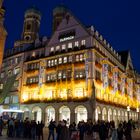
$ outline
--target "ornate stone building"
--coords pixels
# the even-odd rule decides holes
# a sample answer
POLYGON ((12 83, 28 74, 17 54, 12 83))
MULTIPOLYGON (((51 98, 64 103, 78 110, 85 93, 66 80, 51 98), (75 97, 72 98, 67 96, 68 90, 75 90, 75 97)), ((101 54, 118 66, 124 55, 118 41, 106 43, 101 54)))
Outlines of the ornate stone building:
POLYGON ((5 54, 1 75, 1 79, 5 78, 7 74, 10 76, 15 75, 15 82, 11 82, 17 86, 17 91, 13 93, 10 88, 7 92, 1 92, 5 95, 2 101, 3 107, 10 108, 14 105, 18 105, 17 109, 24 111, 24 118, 28 117, 37 121, 44 120, 46 125, 47 125, 51 119, 55 119, 56 121, 64 119, 70 123, 74 121, 77 123, 77 121, 90 119, 95 120, 101 119, 110 121, 115 119, 116 125, 118 121, 131 119, 138 120, 138 113, 140 102, 140 75, 134 70, 131 56, 129 51, 116 52, 112 47, 93 26, 86 27, 70 12, 66 8, 59 6, 53 10, 53 34, 50 38, 44 37, 40 38, 38 34, 41 16, 40 12, 33 8, 30 9, 25 12, 25 18, 23 27, 22 38, 14 44, 14 48, 5 54), (18 73, 14 71, 17 69, 18 73), (17 85, 14 83, 18 81, 17 85), (14 102, 12 102, 14 98, 14 102))

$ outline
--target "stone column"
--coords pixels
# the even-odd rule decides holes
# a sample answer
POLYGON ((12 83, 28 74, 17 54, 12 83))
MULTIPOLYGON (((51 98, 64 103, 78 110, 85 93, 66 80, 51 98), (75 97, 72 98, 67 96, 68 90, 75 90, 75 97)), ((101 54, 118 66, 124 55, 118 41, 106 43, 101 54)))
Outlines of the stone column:
POLYGON ((55 110, 55 119, 56 123, 58 123, 60 119, 60 115, 62 114, 59 114, 59 110, 55 110))
POLYGON ((70 124, 74 122, 76 122, 75 115, 74 109, 73 111, 72 109, 70 116, 70 124))
POLYGON ((91 119, 93 122, 93 111, 91 109, 88 113, 88 119, 91 119))
POLYGON ((42 110, 42 115, 41 113, 42 116, 41 117, 44 124, 45 122, 45 111, 42 110))

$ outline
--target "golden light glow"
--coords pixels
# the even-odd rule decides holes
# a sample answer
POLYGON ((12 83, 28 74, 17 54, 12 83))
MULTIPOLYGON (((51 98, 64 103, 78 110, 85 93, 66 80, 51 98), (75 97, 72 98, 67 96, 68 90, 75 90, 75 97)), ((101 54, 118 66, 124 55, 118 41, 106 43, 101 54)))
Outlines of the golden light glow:
POLYGON ((127 107, 128 106, 132 107, 133 108, 137 108, 140 104, 140 102, 136 99, 132 98, 128 95, 123 94, 122 95, 120 91, 115 92, 117 93, 112 93, 112 89, 108 87, 109 88, 104 89, 102 86, 102 83, 98 81, 94 81, 95 83, 96 88, 98 89, 96 95, 97 93, 96 97, 97 99, 107 101, 105 102, 109 102, 122 105, 127 107), (99 92, 100 91, 102 92, 99 92))

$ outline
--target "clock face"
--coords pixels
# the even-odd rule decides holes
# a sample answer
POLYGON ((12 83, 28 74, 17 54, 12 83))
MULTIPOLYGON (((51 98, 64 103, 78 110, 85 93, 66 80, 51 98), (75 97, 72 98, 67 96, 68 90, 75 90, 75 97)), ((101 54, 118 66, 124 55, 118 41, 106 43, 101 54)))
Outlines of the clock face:
POLYGON ((28 41, 31 39, 31 36, 29 35, 27 35, 23 38, 28 41))

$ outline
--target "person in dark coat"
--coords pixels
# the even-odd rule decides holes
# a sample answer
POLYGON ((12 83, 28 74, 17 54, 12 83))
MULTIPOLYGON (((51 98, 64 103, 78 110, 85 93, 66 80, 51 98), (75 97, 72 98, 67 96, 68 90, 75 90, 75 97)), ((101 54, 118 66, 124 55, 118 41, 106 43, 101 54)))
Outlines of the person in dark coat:
POLYGON ((85 127, 85 123, 82 121, 81 123, 80 121, 78 125, 79 133, 80 140, 84 140, 85 127))
POLYGON ((49 125, 49 133, 48 140, 50 140, 51 136, 53 137, 53 140, 55 140, 55 138, 54 131, 56 127, 55 122, 56 121, 51 120, 50 124, 49 125))
POLYGON ((2 132, 4 123, 2 117, 0 117, 0 136, 2 136, 2 132))
POLYGON ((66 127, 66 123, 67 123, 64 119, 61 124, 62 127, 60 135, 60 140, 70 140, 69 134, 69 130, 67 126, 66 127))
POLYGON ((41 123, 38 124, 39 130, 38 129, 39 133, 38 140, 40 140, 41 137, 41 140, 43 140, 43 132, 44 124, 41 120, 41 123))
POLYGON ((117 130, 118 138, 118 140, 123 140, 123 127, 121 123, 120 123, 117 130))
POLYGON ((107 137, 106 132, 107 134, 107 129, 105 123, 102 121, 99 127, 99 134, 100 140, 106 140, 106 135, 107 137))
POLYGON ((56 128, 57 137, 56 140, 60 140, 60 136, 62 129, 61 123, 62 123, 60 120, 56 128))
POLYGON ((132 140, 132 134, 131 136, 132 130, 132 126, 130 121, 127 122, 129 123, 127 123, 124 131, 126 132, 124 132, 126 140, 132 140))

